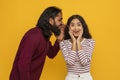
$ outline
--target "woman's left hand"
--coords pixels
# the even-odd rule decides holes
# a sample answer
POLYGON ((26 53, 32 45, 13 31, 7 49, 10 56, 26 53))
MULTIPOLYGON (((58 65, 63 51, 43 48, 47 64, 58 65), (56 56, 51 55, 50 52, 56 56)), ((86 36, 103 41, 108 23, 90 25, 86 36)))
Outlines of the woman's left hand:
POLYGON ((79 43, 80 42, 82 38, 82 35, 81 32, 77 39, 77 43, 79 43))

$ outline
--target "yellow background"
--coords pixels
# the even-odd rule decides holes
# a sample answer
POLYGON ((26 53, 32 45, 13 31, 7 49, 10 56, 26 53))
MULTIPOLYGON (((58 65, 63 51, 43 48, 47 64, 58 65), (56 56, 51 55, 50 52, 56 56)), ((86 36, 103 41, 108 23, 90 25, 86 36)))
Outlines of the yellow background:
MULTIPOLYGON (((120 80, 120 35, 119 37, 120 31, 120 1, 118 0, 0 0, 0 80, 9 80, 9 76, 17 49, 20 41, 25 32, 31 28, 35 26, 38 19, 43 10, 49 6, 57 6, 61 8, 63 12, 63 20, 65 24, 68 18, 68 17, 72 15, 73 14, 79 14, 83 16, 87 23, 89 27, 91 33, 96 42, 96 43, 92 59, 91 72, 94 80, 120 80)), ((62 54, 61 56, 61 52, 59 52, 57 56, 52 60, 47 57, 45 65, 41 76, 41 80, 64 80, 65 77, 67 73, 64 60, 62 54)), ((56 37, 52 36, 51 40, 52 42, 56 39, 54 38, 56 37)))

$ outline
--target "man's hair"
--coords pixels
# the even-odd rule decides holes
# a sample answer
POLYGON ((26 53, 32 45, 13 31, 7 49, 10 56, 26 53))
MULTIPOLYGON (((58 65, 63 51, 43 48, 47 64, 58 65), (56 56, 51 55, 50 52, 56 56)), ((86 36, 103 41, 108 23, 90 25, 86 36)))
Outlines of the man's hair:
POLYGON ((69 34, 69 28, 70 24, 73 19, 78 19, 81 23, 83 28, 83 32, 82 37, 87 38, 87 39, 92 38, 91 34, 90 33, 87 25, 85 21, 82 16, 78 15, 73 15, 70 17, 69 18, 67 22, 67 25, 65 29, 65 38, 63 39, 67 40, 65 39, 70 39, 71 38, 69 34))
POLYGON ((48 40, 49 40, 52 34, 50 26, 52 25, 49 23, 49 19, 51 18, 55 19, 55 18, 59 12, 63 11, 62 10, 55 6, 51 6, 53 7, 49 7, 45 9, 38 20, 37 24, 35 25, 38 27, 42 30, 43 35, 47 41, 48 40))

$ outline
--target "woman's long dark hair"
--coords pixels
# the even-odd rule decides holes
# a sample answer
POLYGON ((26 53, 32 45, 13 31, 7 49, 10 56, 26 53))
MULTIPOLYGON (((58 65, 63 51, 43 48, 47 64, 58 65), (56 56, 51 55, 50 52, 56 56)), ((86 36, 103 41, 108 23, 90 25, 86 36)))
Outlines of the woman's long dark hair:
POLYGON ((62 10, 54 6, 50 7, 49 7, 45 9, 38 20, 37 24, 35 25, 38 27, 42 30, 43 35, 47 41, 48 39, 49 41, 51 34, 52 36, 52 33, 50 29, 51 24, 49 23, 49 19, 52 18, 54 19, 57 15, 58 13, 62 11, 62 10))
POLYGON ((85 21, 82 16, 78 15, 73 15, 70 17, 69 18, 67 22, 67 25, 65 29, 65 38, 63 39, 67 40, 65 39, 70 39, 71 38, 69 34, 69 28, 70 24, 73 19, 77 19, 81 22, 83 29, 83 33, 82 37, 87 38, 87 39, 92 38, 91 34, 90 33, 87 25, 85 21))

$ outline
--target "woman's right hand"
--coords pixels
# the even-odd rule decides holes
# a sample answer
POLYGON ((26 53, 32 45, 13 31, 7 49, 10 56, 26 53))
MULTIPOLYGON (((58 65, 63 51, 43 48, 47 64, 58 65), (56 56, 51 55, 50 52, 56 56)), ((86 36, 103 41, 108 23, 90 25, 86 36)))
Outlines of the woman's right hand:
POLYGON ((69 31, 69 34, 71 38, 72 42, 72 48, 70 48, 74 51, 76 51, 77 50, 76 45, 77 41, 75 37, 74 36, 72 31, 69 31))
POLYGON ((76 39, 73 34, 73 33, 70 29, 69 34, 73 43, 76 43, 77 40, 76 39))

